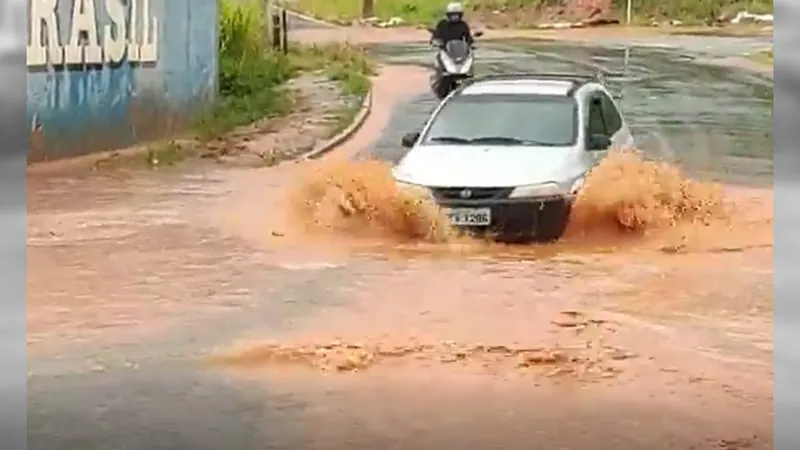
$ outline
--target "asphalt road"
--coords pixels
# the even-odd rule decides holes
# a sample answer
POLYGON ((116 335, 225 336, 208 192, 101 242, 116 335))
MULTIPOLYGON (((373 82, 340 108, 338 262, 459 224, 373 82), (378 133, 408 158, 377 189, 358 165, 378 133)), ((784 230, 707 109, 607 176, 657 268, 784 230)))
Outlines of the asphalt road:
MULTIPOLYGON (((255 247, 237 236, 223 235, 202 218, 229 192, 222 171, 174 177, 156 174, 125 180, 51 179, 36 188, 44 209, 50 193, 69 187, 76 199, 130 212, 124 225, 74 209, 53 194, 51 206, 74 216, 73 241, 50 245, 46 234, 29 236, 29 265, 50 268, 47 293, 67 316, 37 336, 37 351, 29 353, 28 416, 29 449, 290 449, 391 448, 399 449, 480 448, 718 448, 725 443, 771 449, 771 406, 760 390, 771 361, 757 340, 760 328, 751 330, 737 318, 707 329, 697 324, 677 326, 635 314, 628 324, 606 332, 651 354, 624 367, 631 377, 603 388, 535 379, 405 369, 340 377, 303 373, 242 375, 202 364, 204 354, 243 336, 278 338, 314 330, 311 335, 330 340, 345 335, 407 339, 406 332, 436 341, 473 339, 525 346, 518 340, 569 341, 572 331, 554 327, 549 319, 561 308, 592 301, 646 281, 654 262, 621 262, 595 255, 568 255, 557 261, 528 255, 420 258, 375 253, 311 258, 295 265, 281 264, 281 251, 255 247), (70 321, 70 301, 95 304, 97 315, 70 321), (697 361, 696 369, 670 371, 666 361, 689 365, 697 361), (736 323, 739 337, 724 337, 716 333, 736 323), (124 334, 103 320, 133 323, 124 334), (660 348, 660 341, 682 349, 674 354, 660 348), (739 368, 735 374, 719 369, 729 363, 739 368), (697 341, 709 346, 696 354, 697 341), (432 295, 438 302, 419 304, 432 295)), ((634 57, 634 73, 647 76, 633 82, 627 108, 643 135, 661 133, 677 152, 701 132, 721 138, 707 146, 718 174, 769 180, 772 170, 762 150, 772 139, 768 130, 771 88, 766 79, 720 69, 690 68, 683 52, 646 50, 634 57), (687 123, 702 123, 694 134, 680 134, 687 123), (728 150, 737 146, 749 151, 743 158, 728 150)), ((619 66, 619 53, 608 50, 553 46, 530 53, 498 44, 485 49, 485 65, 501 70, 531 66, 556 71, 579 60, 619 66)), ((702 274, 705 282, 727 296, 765 277, 757 263, 760 252, 751 260, 710 256, 722 269, 702 274), (737 280, 725 281, 732 270, 740 270, 737 280)), ((392 160, 399 135, 423 120, 432 103, 426 95, 398 108, 391 124, 370 151, 373 155, 392 160)), ((427 54, 415 47, 375 50, 392 62, 422 61, 427 54)), ((710 264, 667 266, 665 273, 700 270, 710 264)), ((727 309, 759 307, 736 303, 727 309)), ((685 281, 687 297, 695 285, 685 281)))

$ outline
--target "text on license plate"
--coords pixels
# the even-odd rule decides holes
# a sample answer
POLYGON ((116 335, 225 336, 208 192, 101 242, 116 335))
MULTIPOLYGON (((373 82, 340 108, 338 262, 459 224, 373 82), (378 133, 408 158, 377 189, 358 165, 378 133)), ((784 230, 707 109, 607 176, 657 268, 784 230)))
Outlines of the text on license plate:
POLYGON ((454 208, 452 209, 445 209, 444 212, 452 225, 463 226, 486 226, 491 224, 491 212, 490 208, 454 208))

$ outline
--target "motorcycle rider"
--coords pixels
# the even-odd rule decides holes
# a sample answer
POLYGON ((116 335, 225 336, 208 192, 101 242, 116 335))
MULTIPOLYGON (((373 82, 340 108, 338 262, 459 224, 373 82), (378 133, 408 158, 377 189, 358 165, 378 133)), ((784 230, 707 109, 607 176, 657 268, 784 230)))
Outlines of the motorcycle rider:
POLYGON ((432 35, 432 40, 437 40, 441 45, 445 45, 448 41, 464 39, 468 45, 472 46, 474 41, 469 25, 463 20, 464 12, 462 4, 458 2, 452 2, 447 5, 445 15, 437 24, 432 35))
MULTIPOLYGON (((447 5, 445 13, 445 17, 440 20, 432 31, 431 39, 431 43, 437 46, 444 47, 448 42, 456 40, 464 40, 471 48, 474 40, 470 27, 463 19, 464 15, 464 9, 461 3, 457 2, 452 2, 447 5)), ((432 89, 441 99, 443 95, 441 83, 442 83, 443 69, 438 62, 434 65, 434 72, 431 76, 430 80, 432 89)))

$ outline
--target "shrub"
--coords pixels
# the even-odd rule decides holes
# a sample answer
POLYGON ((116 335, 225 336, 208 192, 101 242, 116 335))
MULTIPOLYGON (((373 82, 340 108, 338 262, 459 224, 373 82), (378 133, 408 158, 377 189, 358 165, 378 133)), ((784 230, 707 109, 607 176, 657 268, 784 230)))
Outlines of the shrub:
POLYGON ((248 124, 265 117, 273 116, 286 110, 291 103, 279 87, 291 77, 295 70, 286 57, 270 52, 263 32, 266 19, 262 5, 257 0, 222 0, 220 6, 219 65, 219 96, 216 106, 200 122, 205 137, 210 139, 237 126, 248 124))

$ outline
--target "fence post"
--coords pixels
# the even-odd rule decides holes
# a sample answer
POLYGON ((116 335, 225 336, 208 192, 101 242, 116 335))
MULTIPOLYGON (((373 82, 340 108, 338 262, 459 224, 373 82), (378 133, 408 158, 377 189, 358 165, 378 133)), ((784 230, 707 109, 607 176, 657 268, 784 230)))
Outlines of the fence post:
POLYGON ((362 19, 366 19, 369 18, 374 17, 374 0, 362 0, 362 19))
POLYGON ((284 54, 288 54, 288 14, 286 9, 282 7, 281 12, 281 23, 282 37, 281 41, 282 45, 282 50, 284 54))
POLYGON ((272 33, 271 40, 272 46, 274 50, 279 50, 281 46, 281 17, 278 11, 273 10, 271 18, 272 28, 272 33))
POLYGON ((262 38, 267 42, 271 43, 272 30, 271 27, 271 21, 273 5, 272 6, 273 0, 263 0, 263 17, 261 26, 262 28, 262 38))
POLYGON ((632 0, 627 0, 626 5, 626 25, 629 26, 631 25, 632 17, 632 0))

